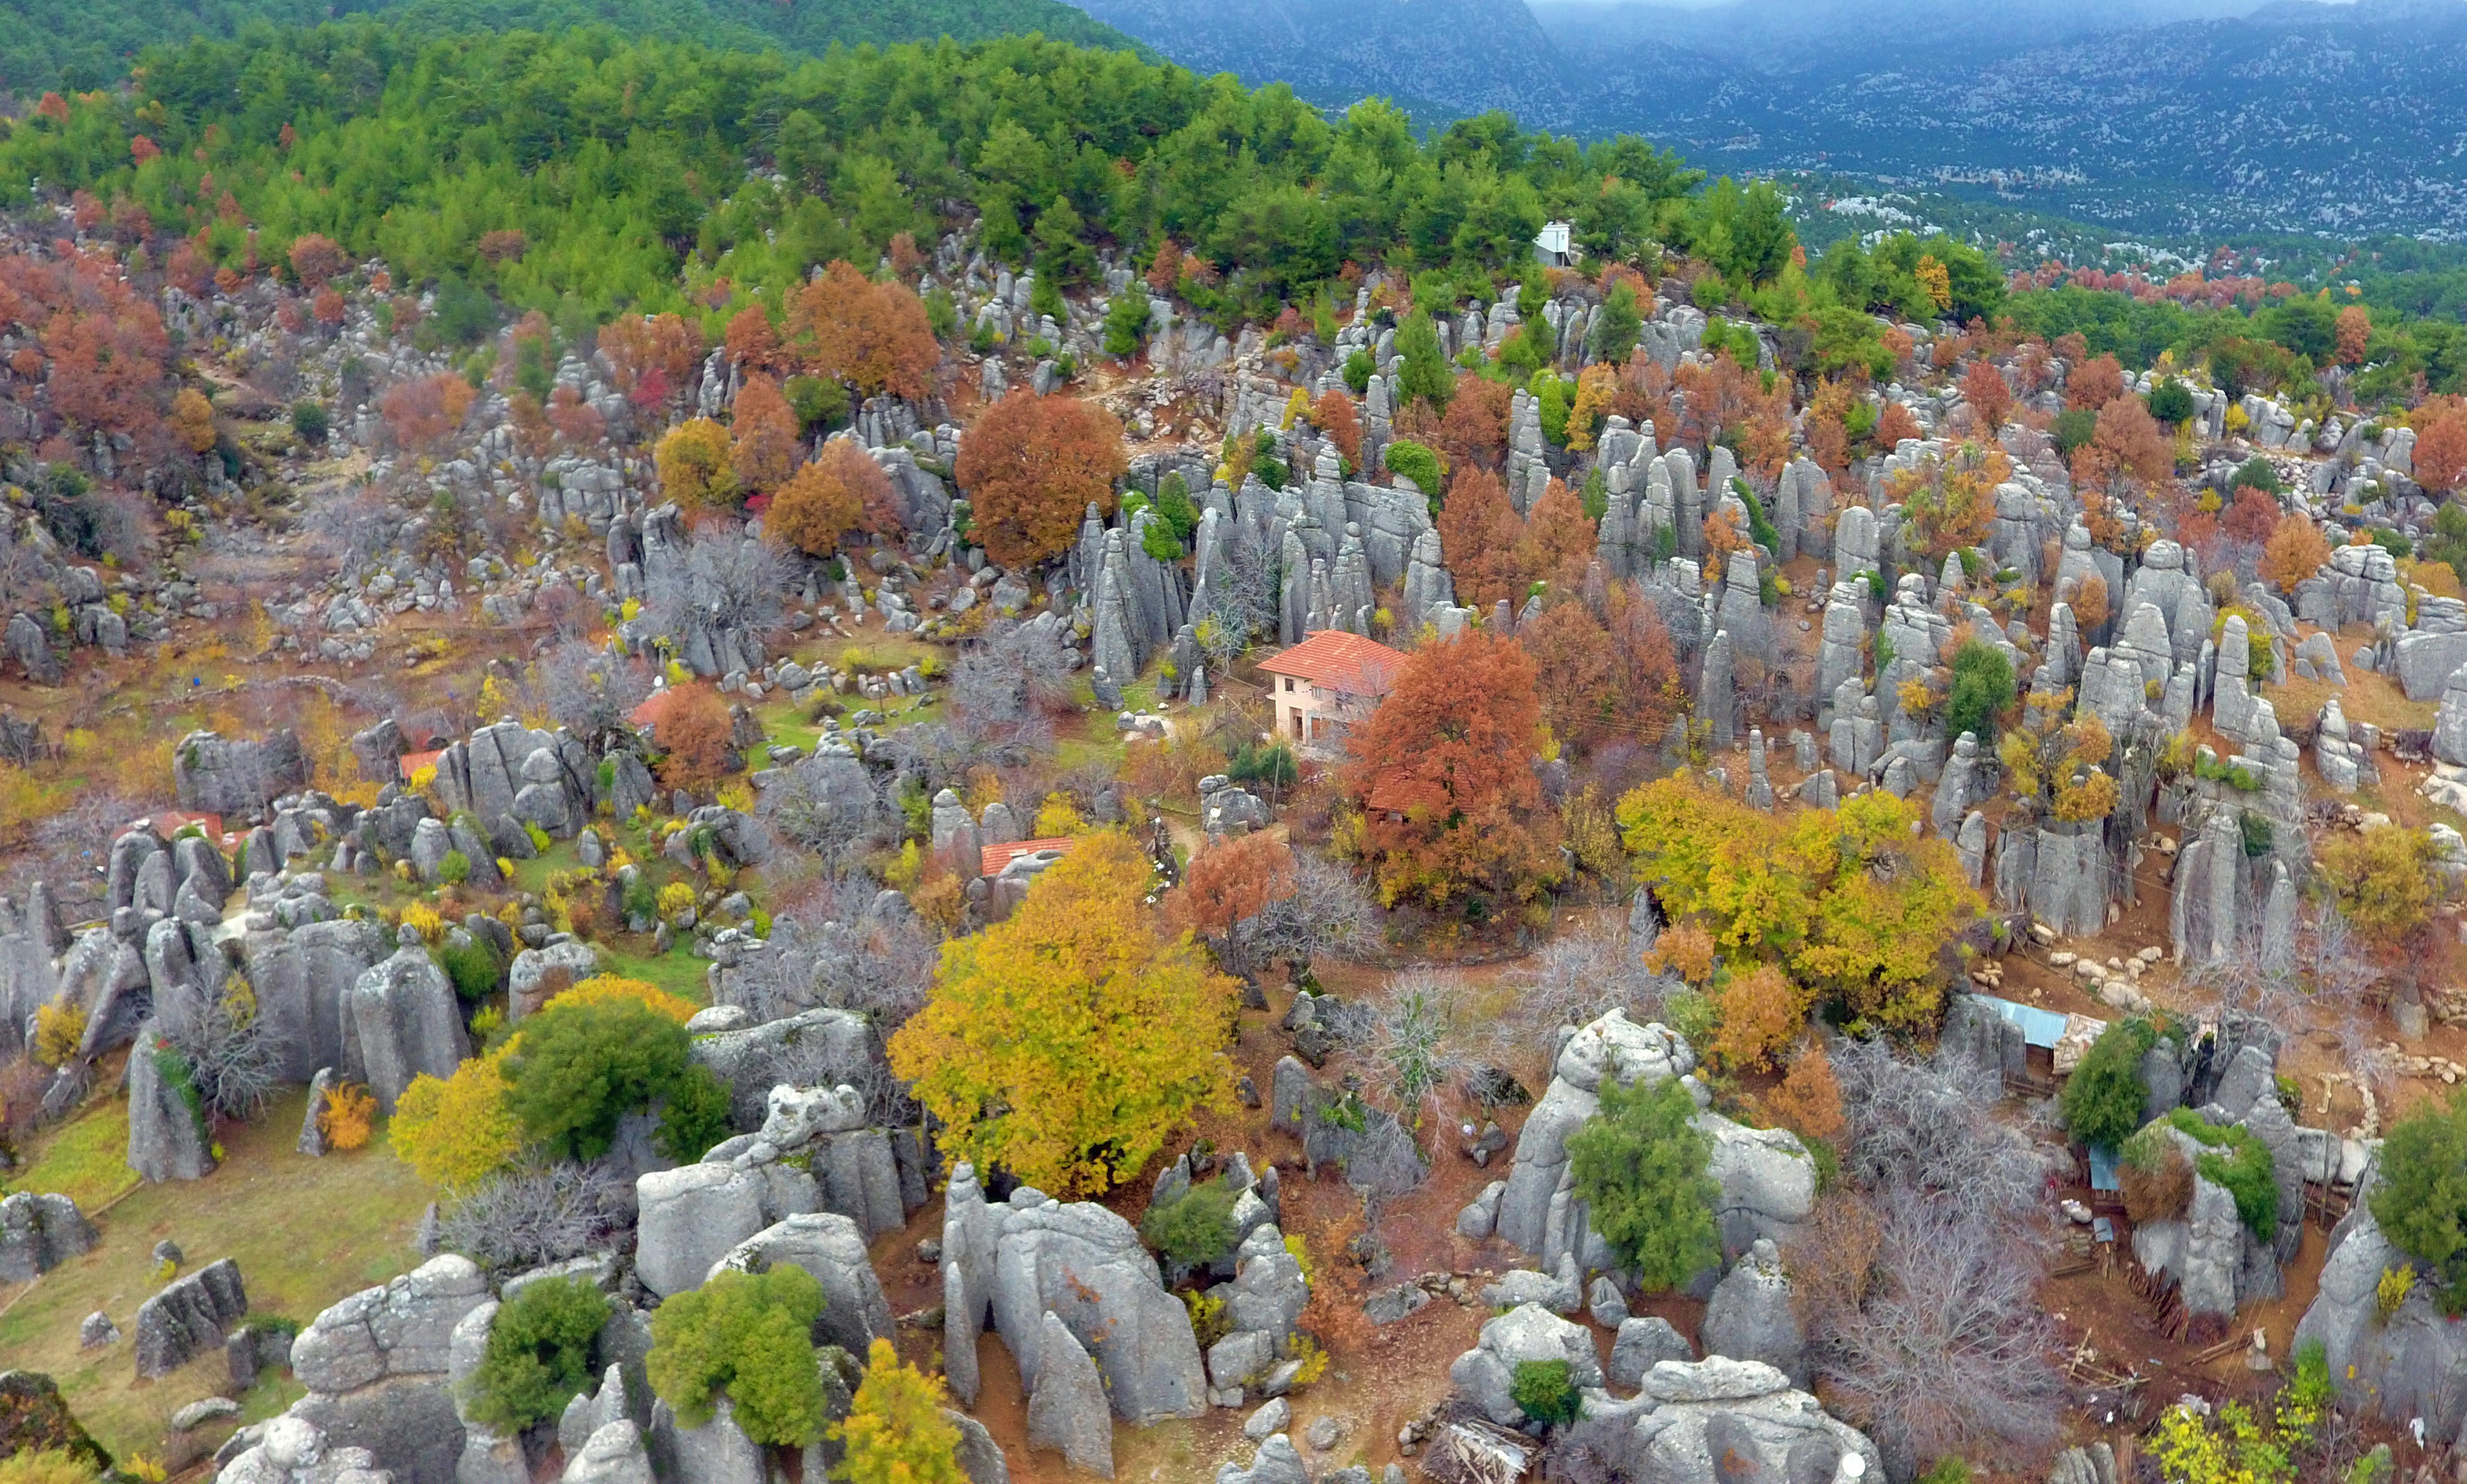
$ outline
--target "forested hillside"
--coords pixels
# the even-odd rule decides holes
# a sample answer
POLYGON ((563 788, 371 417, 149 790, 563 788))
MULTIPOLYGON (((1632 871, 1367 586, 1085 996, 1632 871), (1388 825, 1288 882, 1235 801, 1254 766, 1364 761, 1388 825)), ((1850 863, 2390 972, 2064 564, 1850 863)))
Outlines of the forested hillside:
MULTIPOLYGON (((771 45, 819 55, 835 45, 880 45, 950 36, 964 41, 1032 33, 1083 45, 1112 48, 1136 45, 1113 29, 1058 0, 805 0, 791 5, 763 0, 422 0, 407 9, 416 24, 434 32, 557 28, 598 20, 635 35, 757 51, 771 45)), ((14 93, 30 100, 45 90, 85 91, 120 80, 141 48, 198 37, 228 40, 253 22, 304 26, 352 13, 396 9, 392 0, 12 0, 10 24, 0 27, 0 94, 14 93)))

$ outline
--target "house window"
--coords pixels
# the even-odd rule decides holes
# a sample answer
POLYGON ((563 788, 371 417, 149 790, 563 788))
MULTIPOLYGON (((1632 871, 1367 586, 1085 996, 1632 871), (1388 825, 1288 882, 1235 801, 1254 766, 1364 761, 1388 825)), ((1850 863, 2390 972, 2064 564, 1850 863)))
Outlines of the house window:
POLYGON ((1287 677, 1283 681, 1283 690, 1289 694, 1295 691, 1296 686, 1295 678, 1287 677))

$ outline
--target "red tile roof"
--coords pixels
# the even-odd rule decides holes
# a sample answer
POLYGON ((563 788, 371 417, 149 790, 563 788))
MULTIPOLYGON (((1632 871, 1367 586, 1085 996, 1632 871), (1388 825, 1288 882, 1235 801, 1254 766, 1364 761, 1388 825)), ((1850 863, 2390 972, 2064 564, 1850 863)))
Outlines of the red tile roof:
POLYGON ((1407 658, 1402 653, 1369 639, 1339 630, 1325 630, 1260 663, 1260 668, 1269 673, 1294 677, 1355 697, 1380 697, 1389 692, 1407 658))
POLYGON ((996 875, 1016 858, 1045 851, 1065 853, 1076 843, 1071 837, 1021 841, 986 845, 981 848, 980 874, 990 877, 996 875))

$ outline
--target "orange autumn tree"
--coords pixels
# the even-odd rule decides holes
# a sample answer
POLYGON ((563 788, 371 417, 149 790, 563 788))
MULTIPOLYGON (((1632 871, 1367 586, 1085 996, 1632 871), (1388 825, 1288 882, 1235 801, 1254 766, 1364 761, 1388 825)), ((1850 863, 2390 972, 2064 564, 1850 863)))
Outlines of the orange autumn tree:
POLYGON ((2122 393, 2100 408, 2092 443, 2119 468, 2146 483, 2166 479, 2174 470, 2173 441, 2162 432, 2140 397, 2122 393))
POLYGON ((2003 376, 1995 365, 1982 357, 1974 361, 1962 379, 1961 390, 1977 419, 1976 430, 1983 438, 1993 439, 2005 421, 2013 404, 2013 397, 2003 376))
POLYGON ((704 347, 699 326, 674 312, 651 316, 623 316, 599 330, 597 345, 611 368, 610 383, 638 408, 655 408, 688 388, 704 347))
POLYGON ((2297 584, 2313 575, 2332 557, 2329 543, 2313 520, 2298 511, 2284 516, 2265 546, 2259 568, 2260 576, 2292 597, 2297 584))
POLYGON ((2414 477, 2428 489, 2438 491, 2456 490, 2467 478, 2467 410, 2453 409, 2428 419, 2419 419, 2415 424, 2419 432, 2413 455, 2414 477))
POLYGON ((1480 464, 1460 463, 1436 521, 1444 554, 1456 579, 1458 600, 1482 611, 1505 599, 1513 607, 1522 603, 1525 595, 1514 550, 1524 534, 1524 522, 1513 507, 1498 476, 1480 464))
POLYGON ((743 309, 732 318, 726 328, 724 342, 730 359, 749 371, 769 369, 779 353, 779 336, 767 313, 758 305, 743 309))
MULTIPOLYGON (((1585 511, 1582 500, 1560 480, 1552 479, 1527 517, 1515 552, 1519 577, 1526 583, 1542 581, 1560 591, 1573 591, 1582 585, 1586 569, 1596 551, 1596 524, 1585 511)), ((1521 594, 1511 599, 1521 602, 1521 594)))
POLYGON ((945 944, 929 1003, 889 1040, 891 1068, 944 1127, 939 1143, 947 1158, 1003 1170, 1048 1192, 1066 1197, 1101 1194, 1141 1169, 1196 1111, 1224 1105, 1233 1080, 1225 1047, 1238 1001, 1234 980, 1210 970, 1188 933, 1161 940, 1143 900, 1154 871, 1137 845, 1118 830, 1085 836, 1034 881, 1009 919, 945 944))
POLYGON ((1342 390, 1331 388, 1311 404, 1308 416, 1311 422, 1333 442, 1347 465, 1359 467, 1361 453, 1361 427, 1350 397, 1342 390))
POLYGON ((819 457, 801 467, 776 493, 764 519, 767 533, 815 557, 836 554, 847 531, 864 529, 879 533, 898 527, 891 482, 878 463, 849 438, 831 439, 819 457))
POLYGON ((460 426, 476 397, 475 390, 462 376, 448 371, 402 382, 389 389, 380 400, 380 409, 397 442, 410 451, 423 452, 436 450, 460 426))
POLYGON ((2368 310, 2362 304, 2351 304, 2342 309, 2336 318, 2334 329, 2334 357, 2338 364, 2350 367, 2362 366, 2365 358, 2372 326, 2368 310))
POLYGON ((1383 903, 1413 899, 1437 909, 1474 898, 1528 904, 1561 874, 1556 816, 1546 804, 1534 766, 1542 718, 1532 661, 1515 641, 1476 630, 1415 650, 1370 721, 1356 731, 1343 787, 1362 811, 1358 850, 1372 866, 1383 903))
POLYGON ((813 374, 851 382, 866 395, 884 393, 914 399, 928 394, 941 353, 918 296, 899 282, 875 283, 845 260, 834 260, 820 278, 798 290, 789 303, 786 343, 813 374))
POLYGON ((2103 355, 2076 365, 2068 375, 2066 392, 2068 409, 2098 411, 2124 393, 2124 379, 2121 367, 2113 355, 2103 355))
POLYGON ((799 421, 777 384, 770 375, 757 371, 745 377, 734 408, 732 465, 741 484, 750 493, 769 493, 786 482, 795 467, 800 449, 799 421))
POLYGON ((1114 506, 1114 483, 1128 470, 1120 422, 1101 406, 1061 394, 1039 396, 1025 388, 1016 389, 982 416, 962 444, 954 477, 971 500, 976 532, 992 560, 1006 567, 1030 567, 1068 550, 1091 503, 1109 515, 1114 506))

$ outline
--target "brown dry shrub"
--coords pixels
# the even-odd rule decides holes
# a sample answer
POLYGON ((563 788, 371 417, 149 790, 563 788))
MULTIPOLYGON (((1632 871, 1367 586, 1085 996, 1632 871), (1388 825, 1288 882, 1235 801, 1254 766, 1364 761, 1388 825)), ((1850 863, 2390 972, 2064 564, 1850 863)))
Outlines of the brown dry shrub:
POLYGON ((1661 934, 1655 946, 1645 956, 1648 966, 1657 972, 1676 974, 1690 984, 1701 988, 1710 979, 1715 958, 1714 943, 1709 933, 1696 923, 1674 925, 1661 934))
POLYGON ((2193 1194, 2193 1168, 2171 1139, 2166 1142, 2162 1158, 2157 1169, 2148 1171, 2126 1161, 2118 1161, 2118 1174, 2127 1214, 2136 1225, 2180 1219, 2188 1211, 2193 1194))

